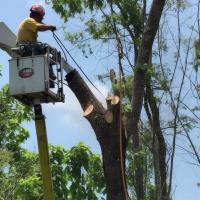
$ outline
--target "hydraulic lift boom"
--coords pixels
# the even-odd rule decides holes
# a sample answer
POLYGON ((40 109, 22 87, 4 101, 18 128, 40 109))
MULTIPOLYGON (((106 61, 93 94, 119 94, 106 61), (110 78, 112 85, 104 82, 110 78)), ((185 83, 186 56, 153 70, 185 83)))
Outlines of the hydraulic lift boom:
MULTIPOLYGON (((53 184, 52 179, 51 169, 50 165, 48 147, 48 143, 46 130, 45 119, 44 115, 42 113, 42 109, 41 104, 36 101, 36 102, 33 103, 35 115, 35 122, 37 137, 39 153, 40 160, 40 164, 42 175, 43 183, 44 195, 44 199, 47 200, 54 200, 53 184)), ((1 33, 0 42, 0 48, 8 53, 11 57, 14 55, 12 51, 11 52, 11 48, 15 47, 16 39, 16 37, 14 33, 2 22, 0 22, 0 35, 1 33)), ((15 66, 10 66, 13 67, 15 66)))
POLYGON ((11 56, 12 56, 13 52, 12 54, 11 48, 15 46, 16 42, 16 37, 14 33, 6 26, 4 22, 0 22, 0 35, 1 33, 0 42, 0 48, 5 51, 11 56))
POLYGON ((54 200, 55 197, 54 196, 53 187, 52 176, 51 172, 49 156, 48 149, 48 141, 46 131, 45 117, 42 112, 42 109, 41 104, 36 104, 35 106, 34 104, 35 120, 35 124, 36 128, 38 145, 39 151, 39 155, 41 170, 43 182, 44 198, 46 200, 54 200))

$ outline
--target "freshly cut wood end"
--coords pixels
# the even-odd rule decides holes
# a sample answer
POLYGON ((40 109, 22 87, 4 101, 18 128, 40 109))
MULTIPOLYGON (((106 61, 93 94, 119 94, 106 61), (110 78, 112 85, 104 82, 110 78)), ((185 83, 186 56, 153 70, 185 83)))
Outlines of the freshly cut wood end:
POLYGON ((88 106, 84 112, 83 115, 85 117, 92 113, 94 109, 94 106, 92 104, 88 106))
POLYGON ((115 105, 119 103, 120 98, 117 96, 113 96, 111 103, 113 105, 115 105))
POLYGON ((106 99, 106 101, 112 101, 113 97, 114 96, 107 96, 106 99))
POLYGON ((105 115, 105 119, 107 123, 111 123, 113 120, 113 113, 109 110, 106 111, 104 117, 105 115))
POLYGON ((107 103, 111 102, 112 105, 115 105, 119 103, 120 98, 117 96, 108 96, 106 99, 107 103))

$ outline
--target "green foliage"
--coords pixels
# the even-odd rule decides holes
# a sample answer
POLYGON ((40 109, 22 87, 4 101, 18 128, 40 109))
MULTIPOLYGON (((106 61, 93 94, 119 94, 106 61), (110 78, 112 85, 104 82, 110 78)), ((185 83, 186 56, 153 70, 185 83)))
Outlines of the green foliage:
POLYGON ((18 190, 16 195, 17 195, 16 199, 19 200, 43 200, 42 182, 40 177, 33 175, 34 176, 30 176, 23 178, 25 179, 20 179, 18 185, 18 190))
MULTIPOLYGON (((16 191, 19 178, 26 176, 28 170, 31 169, 23 160, 23 150, 20 145, 28 138, 29 134, 27 130, 21 126, 22 122, 31 120, 32 113, 30 108, 24 106, 17 101, 9 95, 9 89, 8 85, 5 85, 0 92, 0 134, 0 182, 1 186, 0 191, 0 195, 1 199, 16 199, 16 191)), ((32 164, 29 166, 33 166, 33 162, 32 164)))
MULTIPOLYGON (((86 48, 91 48, 91 46, 85 44, 91 39, 100 40, 107 43, 109 47, 109 53, 116 56, 116 39, 115 30, 119 35, 122 43, 123 51, 123 57, 122 61, 124 70, 127 63, 132 67, 136 62, 131 61, 134 53, 133 50, 137 51, 140 44, 141 33, 148 13, 142 13, 144 7, 140 6, 140 3, 147 3, 147 12, 149 11, 149 6, 152 4, 148 1, 130 0, 109 0, 105 1, 85 0, 62 0, 60 1, 52 0, 53 8, 66 22, 71 18, 80 19, 84 26, 82 30, 68 35, 73 44, 82 43, 79 44, 79 48, 83 49, 83 53, 86 54, 86 48), (112 50, 110 52, 110 46, 112 50)), ((159 118, 164 119, 168 113, 168 107, 170 115, 176 110, 176 106, 177 99, 174 94, 180 89, 178 81, 175 84, 175 90, 167 77, 173 77, 176 81, 180 78, 178 73, 183 71, 182 61, 184 60, 182 54, 184 50, 179 48, 179 40, 180 42, 180 47, 182 48, 183 37, 176 40, 174 30, 173 31, 175 23, 168 24, 167 12, 166 12, 160 23, 160 29, 158 33, 159 51, 159 59, 154 57, 158 55, 153 51, 153 58, 156 63, 151 66, 143 65, 135 68, 135 69, 146 73, 150 82, 150 87, 152 87, 156 102, 159 102, 159 108, 162 112, 163 107, 167 112, 159 118), (168 76, 167 67, 162 58, 166 55, 164 55, 169 49, 168 42, 173 45, 178 43, 178 50, 176 51, 176 48, 172 47, 176 52, 176 58, 175 69, 173 69, 172 60, 168 59, 172 56, 168 53, 167 57, 171 66, 170 67, 174 72, 173 76, 168 76), (165 94, 167 101, 171 101, 168 105, 164 105, 165 94), (169 26, 165 31, 163 28, 166 22, 169 26), (176 102, 171 108, 170 106, 172 100, 176 102), (169 41, 169 35, 171 35, 173 42, 169 41)), ((138 163, 144 167, 145 174, 147 178, 145 191, 147 192, 146 200, 153 200, 156 187, 151 182, 154 178, 151 177, 153 173, 152 158, 152 154, 151 149, 147 147, 153 145, 148 142, 152 142, 151 133, 143 129, 140 140, 141 148, 138 152, 132 152, 128 155, 129 165, 129 172, 128 177, 131 177, 128 182, 129 186, 133 186, 133 183, 136 164, 138 163)), ((131 112, 132 84, 131 78, 119 86, 118 80, 112 85, 113 93, 116 94, 122 93, 123 102, 123 113, 131 112)), ((166 2, 167 6, 175 10, 180 17, 178 24, 184 25, 177 28, 178 32, 180 31, 181 27, 186 27, 183 22, 188 21, 188 20, 181 18, 181 13, 176 10, 181 11, 188 7, 188 1, 184 0, 177 1, 173 0, 170 0, 166 2)), ((200 43, 197 39, 195 43, 195 65, 194 67, 197 73, 200 63, 200 43)), ((195 121, 191 118, 185 115, 181 115, 180 118, 184 123, 187 130, 190 131, 195 121)), ((78 174, 78 178, 81 183, 82 174, 81 167, 77 166, 74 170, 78 174)), ((192 31, 196 30, 196 26, 192 27, 192 31)), ((188 60, 186 59, 184 64, 188 64, 188 60)), ((200 91, 199 86, 194 88, 200 91)), ((130 188, 130 191, 136 192, 135 190, 130 188)), ((177 126, 173 121, 172 126, 177 126)), ((144 41, 148 42, 148 36, 144 41)), ((178 127, 176 131, 180 131, 180 127, 178 127)), ((165 122, 171 123, 171 122, 166 120, 165 122)), ((150 110, 150 114, 152 114, 152 110, 150 110)), ((136 57, 138 52, 136 52, 135 56, 136 57)), ((191 80, 190 84, 194 82, 191 80)), ((79 183, 74 182, 75 185, 79 183)), ((187 32, 185 29, 184 34, 187 32)), ((190 74, 188 77, 191 78, 190 74)))
POLYGON ((5 149, 1 148, 0 149, 0 173, 2 173, 5 168, 9 166, 9 164, 12 160, 12 156, 13 156, 12 152, 9 151, 5 149))
POLYGON ((126 166, 127 164, 127 177, 128 190, 130 191, 129 195, 131 199, 136 200, 134 184, 136 167, 137 165, 142 166, 144 175, 144 186, 146 193, 146 195, 145 200, 154 200, 155 190, 155 186, 152 182, 154 174, 153 167, 153 156, 151 152, 151 148, 152 144, 151 145, 152 139, 152 135, 150 131, 140 126, 141 131, 140 134, 140 140, 142 145, 140 149, 136 152, 133 151, 133 146, 132 141, 129 141, 126 155, 127 161, 126 166))
POLYGON ((66 23, 71 19, 76 19, 76 21, 80 20, 83 25, 81 30, 75 30, 75 32, 69 31, 67 28, 66 39, 74 44, 78 45, 79 48, 83 49, 83 53, 86 54, 88 47, 89 53, 93 53, 93 50, 89 44, 91 39, 105 43, 109 41, 115 41, 115 25, 117 30, 121 30, 124 32, 120 35, 134 35, 134 39, 132 36, 132 41, 127 45, 127 50, 132 51, 133 43, 137 45, 140 44, 140 39, 142 30, 143 18, 141 10, 141 0, 114 0, 110 1, 94 0, 56 0, 51 0, 52 7, 61 17, 66 23))
POLYGON ((169 82, 167 78, 169 77, 169 73, 166 69, 165 72, 165 76, 164 78, 163 72, 160 65, 154 65, 154 67, 149 70, 148 69, 148 73, 149 77, 151 77, 153 87, 160 90, 167 91, 169 88, 169 82))
POLYGON ((190 2, 189 4, 188 0, 178 0, 180 1, 176 1, 177 7, 182 9, 183 10, 189 7, 190 6, 190 2))
MULTIPOLYGON (((92 18, 85 23, 86 27, 87 27, 86 30, 93 38, 94 39, 96 40, 100 38, 107 38, 108 36, 112 36, 113 33, 112 26, 109 22, 109 19, 106 17, 102 17, 106 19, 102 19, 102 21, 98 22, 96 19, 92 18)), ((106 41, 108 40, 104 40, 104 42, 106 41)))
POLYGON ((17 152, 16 151, 20 144, 21 144, 28 138, 29 134, 27 130, 20 125, 24 121, 30 121, 32 116, 32 113, 30 108, 23 105, 9 95, 9 88, 7 84, 6 86, 4 86, 0 92, 0 120, 1 118, 0 125, 0 133, 1 131, 0 138, 0 146, 3 146, 9 150, 17 152))
MULTIPOLYGON (((105 195, 105 185, 102 168, 102 163, 99 155, 92 153, 89 148, 82 143, 78 144, 80 145, 75 146, 70 150, 66 150, 60 146, 54 146, 50 145, 50 156, 53 179, 54 186, 54 190, 56 199, 62 200, 69 199, 77 199, 81 196, 83 200, 92 199, 98 199, 98 195, 99 196, 105 195)), ((1 172, 0 176, 0 180, 1 186, 0 193, 3 200, 9 199, 26 200, 28 199, 33 200, 43 200, 43 195, 42 182, 38 158, 38 154, 27 151, 28 150, 21 149, 20 154, 20 160, 12 160, 8 166, 7 164, 7 170, 1 172), (5 192, 7 188, 10 191, 8 196, 5 192)), ((4 164, 11 160, 9 156, 8 158, 4 159, 4 164)))
POLYGON ((189 7, 191 6, 191 2, 187 0, 178 0, 180 1, 174 0, 168 0, 166 3, 168 8, 170 8, 174 10, 181 9, 179 10, 184 10, 189 7))
POLYGON ((100 157, 96 154, 92 154, 89 148, 82 143, 80 143, 67 152, 63 147, 59 146, 51 146, 50 148, 51 156, 52 170, 54 182, 54 187, 56 195, 56 198, 61 200, 68 199, 77 199, 81 196, 83 200, 92 199, 98 199, 97 195, 105 194, 105 184, 103 176, 102 165, 100 157))
MULTIPOLYGON (((43 195, 42 182, 39 164, 39 158, 37 153, 34 153, 22 148, 21 146, 29 136, 28 131, 21 126, 22 122, 32 120, 32 111, 30 108, 23 105, 14 99, 9 94, 9 88, 7 84, 0 92, 0 137, 0 200, 15 200, 43 200, 43 195)), ((81 143, 70 150, 66 150, 62 147, 58 146, 50 146, 50 157, 53 177, 54 187, 56 199, 62 200, 69 199, 77 199, 81 196, 85 199, 98 199, 97 195, 100 196, 105 195, 105 185, 102 168, 102 163, 99 155, 91 153, 90 148, 81 143)))
POLYGON ((101 8, 103 5, 103 1, 99 0, 83 0, 85 1, 79 0, 58 0, 60 1, 55 0, 51 0, 53 7, 54 10, 61 15, 61 16, 64 20, 66 22, 70 17, 74 17, 76 14, 80 14, 81 12, 85 12, 85 9, 92 11, 96 9, 101 8))
POLYGON ((17 158, 12 157, 9 162, 1 173, 0 176, 0 182, 1 186, 0 191, 0 195, 3 200, 10 199, 15 199, 19 200, 32 199, 38 200, 43 198, 37 198, 42 195, 41 186, 41 181, 39 181, 40 177, 38 176, 40 171, 39 168, 38 163, 38 159, 37 154, 29 152, 28 151, 21 148, 20 151, 20 156, 17 158), (38 180, 37 182, 35 176, 37 176, 38 180), (38 193, 36 192, 38 189, 38 193), (37 193, 38 195, 35 194, 37 193))
POLYGON ((155 185, 151 184, 150 182, 148 185, 147 183, 147 196, 145 200, 154 200, 155 198, 155 193, 156 189, 155 185))
POLYGON ((135 28, 135 32, 137 36, 138 33, 141 33, 142 19, 143 21, 141 11, 140 1, 136 0, 132 0, 128 1, 124 0, 121 1, 117 0, 118 1, 114 1, 117 6, 120 10, 120 13, 117 13, 117 16, 119 16, 119 24, 122 24, 125 28, 127 27, 131 27, 131 26, 135 28))
POLYGON ((178 117, 180 117, 180 119, 184 125, 184 128, 189 132, 195 127, 197 126, 198 122, 197 120, 192 117, 191 117, 187 115, 182 114, 178 117))
POLYGON ((112 90, 114 94, 119 96, 121 92, 122 99, 123 111, 124 114, 130 112, 131 110, 131 106, 130 102, 132 97, 133 78, 132 76, 129 76, 125 77, 125 82, 123 81, 121 81, 121 85, 119 81, 117 81, 117 80, 112 83, 112 90))
POLYGON ((22 151, 20 160, 14 163, 12 167, 16 169, 17 174, 21 174, 21 176, 18 180, 18 183, 16 189, 16 194, 17 199, 22 200, 30 199, 31 200, 42 200, 43 198, 42 181, 40 171, 38 154, 37 153, 33 153, 23 149, 22 151))

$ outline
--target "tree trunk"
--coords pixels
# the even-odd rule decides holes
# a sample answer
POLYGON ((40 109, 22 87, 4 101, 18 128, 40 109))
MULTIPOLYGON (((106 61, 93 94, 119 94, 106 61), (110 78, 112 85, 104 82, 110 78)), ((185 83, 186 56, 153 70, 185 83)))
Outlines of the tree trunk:
MULTIPOLYGON (((148 68, 147 63, 148 65, 151 55, 153 42, 157 32, 159 25, 160 20, 162 13, 166 0, 154 0, 152 4, 148 19, 146 24, 139 51, 137 63, 134 73, 133 91, 132 102, 132 109, 131 118, 129 118, 130 122, 127 123, 132 127, 127 128, 132 131, 128 133, 128 137, 132 136, 133 144, 133 148, 134 152, 136 152, 140 151, 140 143, 138 129, 138 124, 140 117, 143 101, 145 82, 146 76, 146 72, 148 68)), ((136 168, 136 188, 137 200, 144 200, 144 187, 143 182, 144 176, 142 167, 139 162, 136 168)))
MULTIPOLYGON (((126 196, 124 180, 124 173, 122 173, 124 167, 125 153, 125 146, 126 140, 123 133, 121 143, 120 141, 120 133, 125 131, 120 131, 119 125, 121 122, 119 116, 119 105, 115 104, 111 105, 108 112, 96 98, 85 83, 78 73, 74 70, 67 75, 66 79, 70 88, 76 96, 85 112, 85 116, 88 120, 93 128, 102 150, 104 171, 107 190, 107 199, 112 200, 122 200, 126 199, 126 196)), ((137 64, 135 68, 134 75, 132 106, 131 118, 128 121, 129 127, 127 132, 129 137, 132 136, 134 153, 140 151, 140 143, 138 129, 138 124, 140 116, 143 100, 145 82, 147 66, 144 64, 148 63, 151 53, 152 46, 159 24, 160 19, 165 2, 165 0, 154 0, 152 5, 143 36, 138 56, 137 64)), ((138 161, 136 169, 135 177, 137 200, 144 200, 143 169, 138 161)))
POLYGON ((157 171, 157 186, 156 191, 157 195, 157 200, 168 200, 169 198, 167 195, 167 177, 166 158, 166 146, 164 137, 161 129, 160 124, 159 110, 154 97, 152 89, 150 87, 150 80, 147 86, 148 100, 151 109, 152 117, 152 128, 155 139, 155 144, 154 148, 155 152, 154 157, 156 163, 155 163, 157 167, 155 168, 157 171))
POLYGON ((79 101, 84 111, 84 116, 90 123, 96 135, 98 141, 100 145, 102 151, 103 161, 104 174, 106 183, 107 195, 107 200, 123 200, 127 197, 126 190, 124 182, 125 176, 123 171, 124 167, 125 153, 125 144, 126 140, 123 133, 122 136, 122 141, 120 141, 120 117, 119 113, 120 109, 119 98, 113 97, 107 99, 107 105, 108 109, 106 110, 99 101, 98 101, 84 81, 76 70, 74 70, 66 75, 66 79, 70 88, 74 93, 79 101))

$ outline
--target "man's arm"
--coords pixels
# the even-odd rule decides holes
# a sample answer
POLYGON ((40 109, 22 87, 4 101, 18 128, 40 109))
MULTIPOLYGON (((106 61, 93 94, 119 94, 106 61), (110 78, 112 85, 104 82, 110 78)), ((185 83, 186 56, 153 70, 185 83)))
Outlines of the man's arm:
POLYGON ((37 27, 37 29, 35 30, 40 31, 48 31, 46 30, 55 31, 56 29, 56 27, 52 25, 40 24, 38 24, 37 27))

